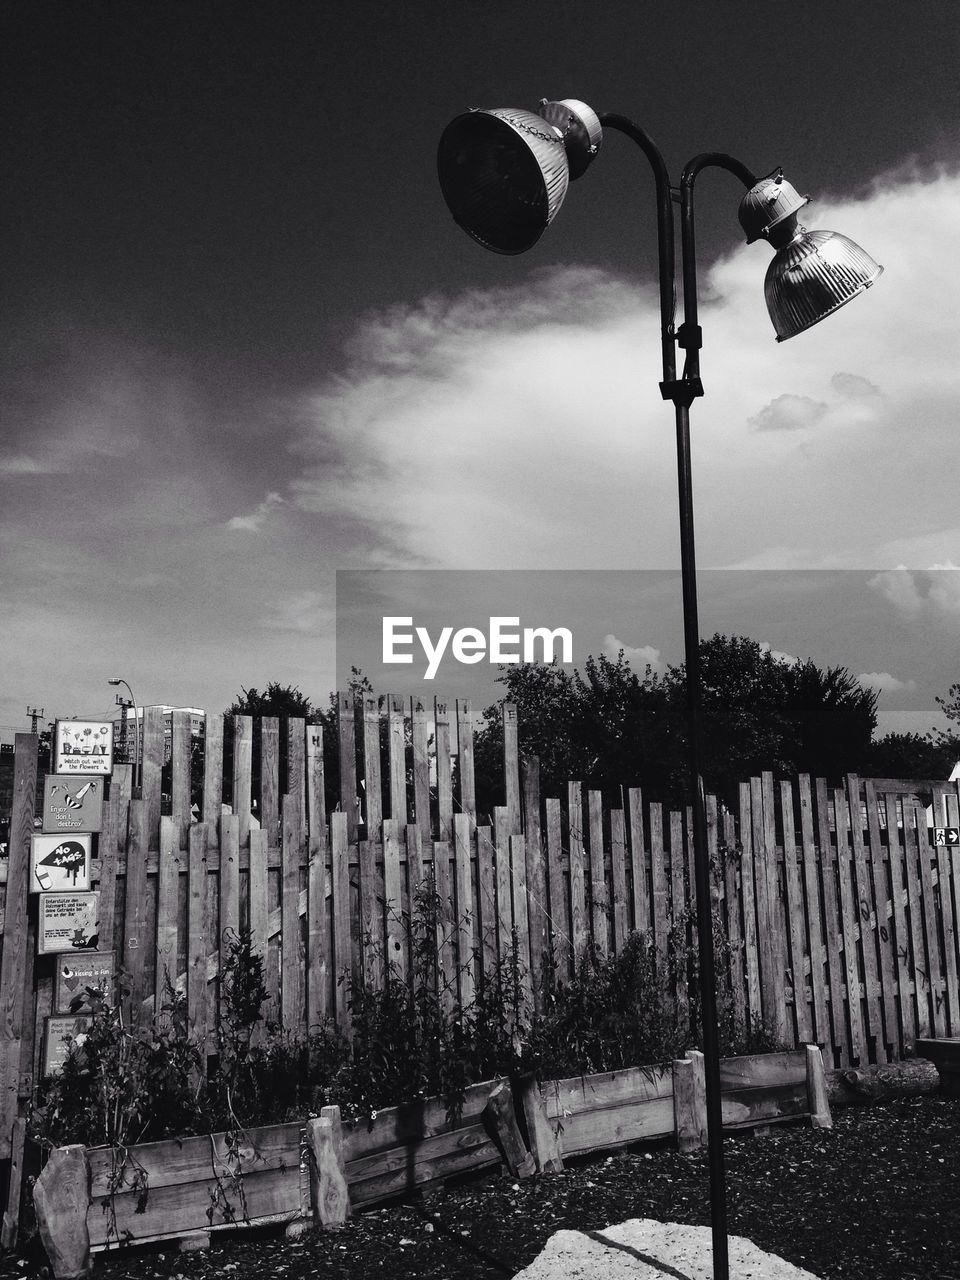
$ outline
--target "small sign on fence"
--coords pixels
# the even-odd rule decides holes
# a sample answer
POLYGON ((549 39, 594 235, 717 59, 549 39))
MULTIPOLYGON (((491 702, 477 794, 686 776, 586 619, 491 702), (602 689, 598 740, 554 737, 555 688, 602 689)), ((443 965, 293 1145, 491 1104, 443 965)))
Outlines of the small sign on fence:
POLYGON ((57 1074, 61 1072, 69 1054, 70 1049, 78 1037, 82 1037, 88 1030, 92 1023, 92 1018, 88 1015, 73 1015, 71 1016, 47 1016, 44 1020, 43 1055, 41 1066, 41 1075, 45 1076, 57 1074))
POLYGON ((104 783, 101 779, 66 776, 51 774, 45 778, 42 823, 44 832, 100 832, 102 825, 104 783))
POLYGON ((31 837, 31 859, 32 873, 30 883, 31 892, 90 889, 91 863, 91 834, 79 834, 67 836, 59 834, 36 834, 31 837))
POLYGON ((99 893, 95 891, 72 893, 44 893, 39 899, 38 954, 49 954, 85 950, 96 950, 98 944, 99 904, 99 893))
POLYGON ((57 1013, 84 1014, 91 1012, 91 998, 89 989, 99 991, 108 1005, 113 1002, 114 986, 115 952, 93 952, 74 956, 70 954, 56 964, 54 1008, 57 1013))
POLYGON ((952 846, 960 844, 960 828, 952 827, 938 827, 934 827, 935 838, 934 842, 936 846, 952 846))
POLYGON ((54 772, 58 774, 89 775, 111 775, 113 766, 113 723, 101 721, 57 720, 55 732, 54 772))

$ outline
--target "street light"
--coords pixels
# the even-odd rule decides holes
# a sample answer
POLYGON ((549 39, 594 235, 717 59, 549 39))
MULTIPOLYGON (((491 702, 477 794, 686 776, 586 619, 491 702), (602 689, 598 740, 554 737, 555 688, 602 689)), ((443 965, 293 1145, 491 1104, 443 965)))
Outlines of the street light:
POLYGON ((139 713, 134 693, 127 681, 121 678, 109 678, 108 684, 115 687, 122 686, 126 688, 130 696, 134 711, 134 755, 131 781, 133 798, 139 798, 142 781, 142 767, 140 763, 140 746, 139 713))
POLYGON ((605 127, 627 134, 650 161, 656 184, 662 363, 661 396, 675 406, 679 492, 680 533, 690 775, 693 795, 695 882, 705 1076, 714 1279, 727 1280, 729 1276, 710 875, 702 774, 701 675, 688 408, 702 393, 693 196, 696 177, 707 166, 731 172, 748 189, 740 204, 739 217, 749 243, 765 238, 775 251, 765 279, 765 297, 778 342, 808 329, 871 286, 883 269, 858 246, 836 232, 808 231, 797 223, 798 212, 807 202, 777 170, 761 180, 733 156, 704 152, 684 167, 679 188, 671 185, 663 155, 643 129, 622 115, 596 113, 580 100, 542 101, 537 112, 511 108, 467 112, 455 118, 444 131, 438 149, 438 174, 443 195, 457 224, 484 247, 503 254, 518 254, 532 247, 557 215, 571 181, 581 176, 599 152, 605 127), (675 325, 675 202, 679 204, 683 322, 675 325), (677 377, 676 347, 686 353, 682 370, 677 377))

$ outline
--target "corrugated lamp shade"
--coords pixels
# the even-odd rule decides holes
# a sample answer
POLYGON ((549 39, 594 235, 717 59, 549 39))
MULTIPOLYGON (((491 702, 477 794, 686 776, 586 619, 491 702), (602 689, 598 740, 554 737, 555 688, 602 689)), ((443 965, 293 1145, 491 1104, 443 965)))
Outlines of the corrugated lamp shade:
POLYGON ((877 280, 883 269, 860 246, 841 234, 828 231, 807 231, 799 226, 793 239, 778 249, 767 270, 765 281, 765 294, 768 310, 778 341, 784 341, 806 330, 861 294, 877 280))

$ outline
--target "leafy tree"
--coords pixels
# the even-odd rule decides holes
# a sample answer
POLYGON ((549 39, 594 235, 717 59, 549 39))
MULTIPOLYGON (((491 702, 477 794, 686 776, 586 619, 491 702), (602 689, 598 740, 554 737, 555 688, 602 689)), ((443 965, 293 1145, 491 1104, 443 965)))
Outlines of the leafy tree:
POLYGON ((270 682, 262 694, 255 686, 248 689, 241 687, 241 691, 227 711, 226 715, 247 715, 255 717, 297 717, 308 719, 313 715, 313 707, 310 699, 305 697, 296 686, 284 686, 276 682, 270 682))
POLYGON ((915 733, 889 733, 872 743, 868 753, 865 772, 874 777, 926 780, 946 779, 960 756, 960 738, 942 732, 938 741, 930 734, 922 735, 915 733))

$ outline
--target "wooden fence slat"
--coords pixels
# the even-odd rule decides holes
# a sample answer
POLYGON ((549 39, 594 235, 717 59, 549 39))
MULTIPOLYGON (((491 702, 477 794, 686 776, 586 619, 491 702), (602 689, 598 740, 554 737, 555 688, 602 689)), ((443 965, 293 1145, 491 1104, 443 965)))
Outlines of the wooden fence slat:
POLYGON ((494 836, 497 926, 497 949, 498 965, 503 967, 507 962, 512 944, 514 922, 512 872, 510 858, 509 829, 509 813, 506 807, 496 806, 494 810, 494 836))
POLYGON ((472 703, 470 699, 457 699, 456 706, 458 753, 458 765, 460 794, 459 798, 461 810, 471 816, 475 825, 476 819, 476 789, 474 759, 474 729, 472 703))
POLYGON ((583 826, 581 789, 579 782, 569 782, 568 787, 568 838, 570 879, 572 963, 575 972, 584 955, 588 942, 589 935, 586 914, 583 826))
POLYGON ((723 866, 724 870, 727 936, 731 951, 730 970, 731 994, 734 1018, 737 1026, 748 1030, 746 987, 746 971, 738 879, 740 859, 736 855, 736 835, 735 818, 731 811, 725 810, 722 816, 723 836, 723 866))
POLYGON ((179 918, 179 887, 181 863, 177 826, 170 817, 161 817, 158 868, 155 980, 154 978, 154 1016, 160 1021, 168 1021, 162 1010, 176 986, 179 972, 178 953, 179 918))
POLYGON ((435 726, 436 782, 437 791, 438 831, 442 840, 451 841, 453 834, 453 810, 450 709, 448 701, 437 698, 434 704, 435 726))
MULTIPOLYGON (((954 895, 953 876, 957 861, 949 847, 940 846, 935 849, 939 893, 938 897, 943 940, 944 980, 946 995, 945 1007, 950 1036, 956 1038, 960 1011, 960 982, 958 978, 956 905, 954 895)), ((956 792, 950 793, 945 790, 934 795, 934 809, 935 825, 957 825, 950 819, 956 816, 956 792)))
POLYGON ((917 1026, 913 992, 914 986, 911 959, 912 945, 908 915, 908 892, 906 886, 907 845, 905 828, 900 828, 897 821, 896 795, 884 792, 883 799, 887 820, 888 846, 891 880, 891 904, 893 927, 893 936, 901 1043, 904 1048, 914 1043, 917 1036, 917 1026))
POLYGON ((412 742, 412 766, 414 793, 415 819, 422 841, 428 844, 432 839, 433 832, 430 797, 429 727, 426 704, 422 699, 414 697, 412 701, 411 726, 412 742))
POLYGON ((807 943, 810 959, 811 993, 814 1025, 816 1038, 820 1045, 832 1050, 832 1040, 827 1018, 827 1005, 825 993, 829 983, 821 928, 821 900, 816 858, 811 788, 809 775, 801 774, 798 779, 803 877, 807 906, 807 943))
POLYGON ((340 692, 337 698, 337 720, 339 743, 339 761, 340 803, 347 820, 347 839, 351 844, 357 839, 358 819, 356 803, 358 794, 357 777, 355 709, 353 694, 340 692))
POLYGON ((481 978, 485 991, 497 970, 498 942, 496 855, 490 827, 484 824, 477 827, 478 892, 481 968, 481 978))
MULTIPOLYGON (((327 1017, 329 997, 328 988, 328 920, 326 898, 326 879, 327 841, 325 831, 318 831, 314 820, 310 832, 310 847, 307 876, 307 956, 306 973, 307 995, 307 1035, 316 1031, 327 1017)), ((308 797, 310 793, 310 769, 308 756, 308 797)))
POLYGON ((204 732, 204 770, 202 820, 206 823, 217 819, 220 815, 222 802, 224 719, 223 715, 212 715, 208 713, 205 717, 204 732))
POLYGON ((287 793, 282 799, 281 875, 281 1023, 286 1033, 293 1035, 300 1033, 303 1020, 303 989, 302 980, 304 961, 299 913, 300 866, 303 855, 302 809, 300 795, 287 793))
MULTIPOLYGON (((241 849, 247 845, 251 828, 252 786, 253 721, 251 716, 235 715, 233 719, 233 771, 232 812, 239 816, 239 837, 241 849)), ((269 844, 271 835, 276 844, 276 830, 266 832, 269 844)))
POLYGON ((503 751, 503 766, 505 805, 509 815, 509 834, 519 833, 521 829, 521 810, 517 708, 513 702, 504 702, 502 706, 503 751))
POLYGON ((547 894, 546 861, 541 830, 540 769, 538 756, 524 757, 521 763, 521 779, 523 795, 523 817, 525 862, 530 946, 530 968, 534 1011, 539 1013, 543 1006, 543 994, 549 978, 549 945, 547 937, 547 919, 548 909, 547 894))
MULTIPOLYGON (((190 712, 175 709, 171 714, 171 815, 179 830, 179 844, 184 844, 191 819, 191 743, 190 712)), ((149 844, 153 847, 153 832, 149 844)))
POLYGON ((642 802, 641 788, 633 787, 627 792, 632 904, 632 928, 646 938, 648 946, 652 940, 650 934, 650 918, 646 868, 646 855, 644 841, 642 802))
POLYGON ((830 1010, 833 1041, 841 1062, 852 1064, 851 1047, 842 993, 844 981, 841 959, 841 927, 838 909, 838 872, 836 852, 831 841, 829 817, 831 801, 825 779, 817 778, 815 784, 817 803, 817 819, 820 847, 827 961, 830 995, 830 1010))
POLYGON ((451 1014, 455 1011, 457 996, 457 961, 454 887, 451 876, 451 847, 448 841, 436 841, 433 845, 435 891, 438 899, 437 926, 437 947, 439 962, 440 1003, 445 1013, 451 1014))
POLYGON ((853 853, 849 841, 849 819, 846 796, 843 790, 837 789, 833 792, 837 841, 837 856, 844 967, 847 995, 847 1013, 850 1029, 852 1052, 860 1063, 867 1063, 869 1056, 863 1014, 863 1000, 861 996, 860 969, 857 944, 858 922, 853 879, 853 853))
POLYGON ((783 965, 784 939, 780 916, 776 852, 775 817, 772 775, 764 771, 760 778, 751 780, 751 799, 754 833, 754 866, 761 965, 761 985, 764 1014, 776 1039, 783 1040, 787 1034, 783 965))
POLYGON ((628 935, 628 905, 626 875, 626 843, 624 814, 622 810, 612 810, 610 815, 611 829, 611 877, 613 940, 613 949, 615 953, 623 949, 628 935))
POLYGON ((685 886, 685 870, 683 828, 683 813, 672 810, 669 815, 670 849, 670 903, 671 915, 670 926, 673 937, 673 947, 674 955, 686 953, 682 968, 674 960, 675 968, 673 975, 673 998, 681 1021, 685 1021, 689 1013, 689 961, 692 953, 687 950, 691 942, 689 920, 684 918, 687 901, 685 886))
POLYGON ((609 954, 609 924, 608 913, 609 907, 605 868, 602 793, 591 789, 588 793, 588 812, 591 928, 594 947, 601 958, 609 954))
MULTIPOLYGON (((222 814, 219 823, 219 881, 220 899, 218 947, 225 954, 224 945, 228 946, 238 937, 240 930, 240 874, 239 819, 235 814, 222 814)), ((217 829, 211 824, 206 824, 209 832, 217 829)))
POLYGON ((661 983, 665 983, 668 976, 668 964, 670 921, 670 895, 666 873, 663 834, 663 810, 659 803, 650 803, 649 810, 650 842, 652 886, 652 922, 657 974, 661 983))
POLYGON ((786 919, 789 931, 794 1013, 796 1024, 795 1043, 806 1043, 810 1041, 812 1031, 805 976, 805 908, 798 861, 793 809, 793 788, 790 781, 780 783, 786 898, 786 919))
MULTIPOLYGON (((129 831, 126 856, 123 963, 128 975, 129 987, 126 1008, 128 1019, 138 1012, 146 995, 145 972, 148 951, 153 952, 151 941, 147 936, 147 875, 148 809, 146 800, 132 800, 130 808, 129 831)), ((158 815, 158 844, 159 840, 159 819, 158 815)))
POLYGON ((323 740, 323 728, 322 724, 306 723, 305 728, 305 789, 309 838, 309 852, 312 857, 324 850, 326 841, 326 827, 325 770, 323 740))
POLYGON ((267 833, 261 829, 252 829, 249 834, 248 913, 252 951, 262 959, 264 968, 264 982, 268 992, 264 1013, 275 1018, 277 997, 276 984, 276 972, 269 963, 268 892, 268 860, 267 833))
POLYGON ((331 883, 333 899, 334 946, 334 988, 336 1020, 348 1036, 350 1031, 348 1003, 349 998, 352 962, 351 907, 348 862, 348 814, 334 811, 330 816, 331 844, 331 883))
POLYGON ((358 844, 359 940, 360 947, 359 964, 364 982, 373 990, 382 990, 384 969, 384 892, 382 864, 378 856, 382 849, 382 822, 378 821, 378 834, 376 839, 364 839, 358 844))
POLYGON ((903 810, 905 867, 906 871, 908 911, 911 942, 911 980, 915 989, 917 1022, 917 1035, 927 1037, 931 1034, 929 969, 924 946, 920 880, 920 845, 918 826, 922 822, 925 830, 925 814, 920 807, 909 803, 904 796, 903 810))
POLYGON ((407 700, 397 695, 388 695, 387 700, 387 735, 390 817, 394 820, 396 838, 407 822, 406 753, 405 724, 405 709, 407 700))
POLYGON ((159 841, 159 820, 161 808, 161 777, 165 751, 163 713, 160 707, 149 706, 143 709, 142 722, 141 797, 147 805, 146 830, 149 847, 153 847, 153 840, 159 841))
POLYGON ((945 1023, 943 1000, 943 982, 931 861, 933 854, 930 843, 925 811, 918 806, 916 810, 916 826, 921 897, 921 909, 926 956, 926 971, 931 1007, 931 1024, 934 1037, 941 1038, 945 1035, 945 1023))
POLYGON ((562 810, 559 798, 552 797, 545 800, 546 836, 546 852, 550 903, 549 934, 553 971, 558 981, 566 982, 570 976, 571 947, 570 942, 570 926, 568 918, 566 885, 561 858, 562 842, 562 810))
POLYGON ((117 949, 118 940, 115 935, 116 885, 120 845, 125 849, 128 836, 128 820, 132 783, 132 765, 115 765, 110 784, 110 794, 105 806, 103 824, 98 843, 100 870, 99 890, 100 932, 102 950, 117 949))
POLYGON ((759 1024, 763 1022, 764 1014, 761 992, 754 869, 752 807, 752 790, 750 782, 742 782, 739 788, 739 802, 740 836, 742 844, 741 871, 741 892, 742 898, 744 951, 746 975, 746 994, 748 1017, 752 1023, 759 1024))
POLYGON ((526 880, 526 868, 525 837, 510 835, 509 840, 513 895, 514 917, 521 986, 527 1006, 532 1002, 532 971, 530 947, 528 901, 528 890, 526 880))
POLYGON ((474 928, 477 915, 473 892, 471 819, 468 813, 457 813, 454 818, 454 871, 456 898, 456 924, 460 1006, 465 1009, 473 1004, 476 990, 475 971, 476 966, 474 928))
POLYGON ((895 977, 895 961, 892 935, 891 896, 888 881, 889 859, 884 859, 879 812, 880 800, 873 780, 865 780, 864 785, 870 856, 868 866, 875 906, 876 943, 879 957, 878 975, 885 1047, 885 1057, 899 1058, 900 1052, 896 1014, 895 977))
POLYGON ((207 949, 205 904, 207 884, 206 845, 207 827, 203 824, 193 824, 189 832, 188 879, 188 955, 187 978, 187 1015, 189 1036, 199 1043, 204 1043, 208 1032, 206 995, 207 991, 207 949))
POLYGON ((380 749, 380 724, 379 699, 375 694, 365 693, 362 699, 362 720, 364 775, 362 783, 363 809, 366 828, 366 839, 372 847, 381 840, 382 805, 382 783, 380 749))
POLYGON ((301 817, 306 813, 305 729, 305 721, 303 717, 292 716, 288 719, 286 728, 287 750, 287 779, 286 792, 294 796, 299 802, 301 817))
POLYGON ((385 941, 384 946, 385 979, 392 976, 404 982, 407 971, 403 926, 402 889, 399 849, 399 827, 396 819, 383 819, 384 889, 385 941))
POLYGON ((855 909, 860 931, 865 999, 866 1031, 873 1040, 874 1055, 877 1063, 886 1062, 886 1056, 880 997, 879 969, 876 931, 879 914, 874 901, 872 879, 867 864, 867 853, 863 838, 863 826, 860 799, 860 781, 858 775, 850 774, 846 777, 855 885, 855 909))
POLYGON ((276 842, 280 819, 280 722, 278 717, 266 716, 260 720, 260 780, 258 818, 260 826, 267 834, 268 846, 276 842))

